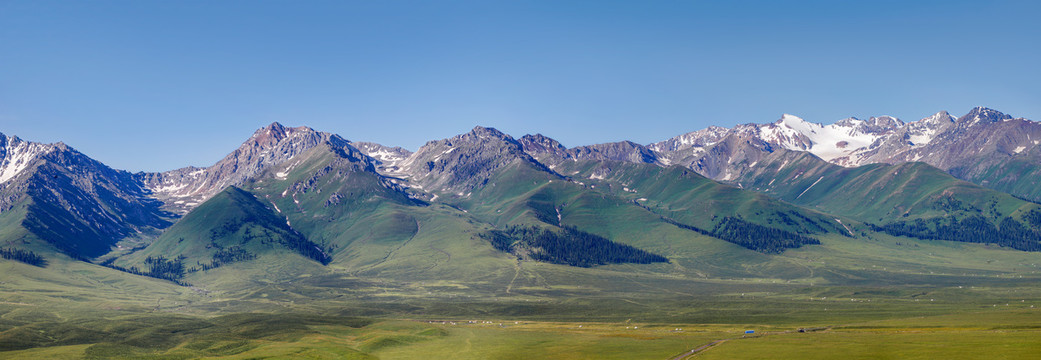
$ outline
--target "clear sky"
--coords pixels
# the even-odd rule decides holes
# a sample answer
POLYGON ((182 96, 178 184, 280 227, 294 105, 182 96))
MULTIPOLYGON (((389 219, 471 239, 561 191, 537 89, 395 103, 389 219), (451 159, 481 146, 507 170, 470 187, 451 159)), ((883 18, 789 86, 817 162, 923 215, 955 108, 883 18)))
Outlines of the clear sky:
POLYGON ((775 121, 785 112, 826 124, 850 116, 890 115, 913 121, 945 109, 958 117, 978 105, 1041 121, 1041 1, 497 1, 210 1, 96 1, 0 0, 0 132, 36 142, 62 141, 111 166, 132 171, 160 171, 190 165, 209 166, 235 148, 257 128, 276 121, 293 126, 305 125, 358 141, 371 141, 414 149, 426 142, 468 131, 475 125, 492 126, 511 134, 542 133, 570 146, 625 140, 648 143, 714 125, 775 121))

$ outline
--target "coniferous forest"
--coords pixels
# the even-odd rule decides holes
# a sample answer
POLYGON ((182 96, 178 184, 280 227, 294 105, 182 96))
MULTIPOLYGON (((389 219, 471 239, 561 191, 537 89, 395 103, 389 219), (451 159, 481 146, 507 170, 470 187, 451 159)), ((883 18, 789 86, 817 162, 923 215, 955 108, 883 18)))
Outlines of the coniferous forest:
POLYGON ((39 255, 31 251, 16 249, 0 248, 0 257, 6 259, 13 260, 32 265, 40 267, 46 267, 48 263, 46 259, 39 255))
POLYGON ((744 247, 749 249, 766 253, 780 253, 789 248, 797 248, 803 245, 813 245, 820 244, 819 240, 806 236, 775 228, 768 227, 752 223, 733 217, 724 217, 711 232, 713 236, 744 247))
POLYGON ((563 227, 558 231, 537 227, 510 226, 503 230, 493 230, 479 235, 490 243, 498 250, 539 261, 583 267, 617 263, 633 263, 646 264, 658 262, 669 262, 666 257, 612 241, 597 235, 581 231, 573 227, 563 227))
POLYGON ((893 235, 915 237, 925 239, 943 240, 976 243, 988 243, 1025 251, 1041 251, 1041 232, 1037 229, 1041 228, 1041 212, 1034 210, 1023 217, 1032 228, 1009 217, 1003 218, 997 226, 981 216, 972 216, 960 219, 954 217, 934 218, 929 220, 919 219, 907 222, 897 222, 872 227, 877 231, 883 231, 893 235))

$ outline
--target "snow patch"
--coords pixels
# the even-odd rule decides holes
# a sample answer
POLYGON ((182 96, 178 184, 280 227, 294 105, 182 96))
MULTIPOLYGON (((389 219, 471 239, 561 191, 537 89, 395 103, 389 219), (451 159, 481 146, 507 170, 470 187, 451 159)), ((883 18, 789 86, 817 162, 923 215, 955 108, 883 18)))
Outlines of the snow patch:
POLYGON ((814 186, 818 183, 823 179, 823 176, 820 177, 820 178, 808 187, 801 193, 795 198, 798 199, 802 196, 814 186))
POLYGON ((1015 154, 1016 153, 1020 153, 1026 149, 1026 147, 1024 146, 1019 146, 1013 150, 1015 154))
POLYGON ((8 143, 6 147, 6 157, 0 160, 0 184, 4 183, 12 179, 26 169, 37 156, 50 152, 53 148, 43 144, 21 141, 14 138, 8 138, 8 143))
POLYGON ((178 191, 188 186, 187 182, 186 183, 178 184, 162 186, 151 189, 153 192, 160 193, 170 193, 178 191))
POLYGON ((370 152, 368 155, 379 160, 383 162, 395 162, 403 160, 403 159, 399 154, 389 151, 385 149, 380 149, 374 152, 370 152))
POLYGON ((791 150, 808 151, 827 161, 847 155, 857 150, 868 148, 879 136, 861 132, 854 122, 842 122, 825 126, 817 123, 811 123, 793 115, 784 114, 779 125, 766 125, 764 140, 776 142, 791 150), (809 145, 802 142, 803 138, 809 140, 809 145))
POLYGON ((290 172, 298 165, 300 164, 300 161, 296 161, 290 165, 282 171, 276 173, 275 175, 277 180, 285 180, 290 172))
POLYGON ((925 130, 909 135, 909 141, 916 147, 924 146, 932 141, 936 134, 937 129, 933 128, 926 128, 925 130))

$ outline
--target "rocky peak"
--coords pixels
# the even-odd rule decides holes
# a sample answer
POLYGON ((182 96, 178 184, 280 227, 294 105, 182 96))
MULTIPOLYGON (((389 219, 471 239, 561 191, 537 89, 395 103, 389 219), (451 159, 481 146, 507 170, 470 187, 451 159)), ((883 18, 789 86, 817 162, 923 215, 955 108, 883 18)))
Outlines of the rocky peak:
POLYGON ((110 246, 122 239, 147 229, 158 229, 169 225, 166 214, 159 210, 158 202, 145 198, 146 193, 129 173, 111 168, 77 151, 64 143, 43 144, 0 135, 0 212, 4 212, 19 204, 24 204, 26 215, 18 224, 62 252, 77 258, 98 256, 108 251, 110 246))
POLYGON ((865 133, 871 134, 886 133, 897 129, 905 125, 904 122, 894 117, 888 116, 881 116, 877 117, 871 117, 861 125, 860 130, 865 133))
POLYGON ((489 142, 505 142, 520 147, 520 144, 512 137, 494 128, 488 127, 476 126, 469 133, 456 136, 451 139, 457 142, 462 141, 475 141, 484 143, 489 142))
MULTIPOLYGON (((669 152, 683 150, 693 147, 704 147, 718 142, 732 132, 738 130, 737 126, 734 130, 718 126, 712 125, 707 128, 687 133, 664 141, 651 144, 647 147, 658 152, 669 152)), ((758 128, 753 127, 755 133, 758 133, 758 128)))
POLYGON ((928 124, 942 125, 946 124, 953 123, 957 120, 946 111, 941 111, 919 121, 923 123, 928 124))
POLYGON ((846 127, 853 127, 864 122, 864 120, 854 117, 849 117, 844 119, 843 119, 836 122, 835 125, 846 127))
POLYGON ((318 134, 318 132, 306 126, 294 127, 287 127, 277 122, 273 123, 265 127, 256 130, 249 140, 242 145, 252 145, 264 147, 271 147, 296 134, 298 135, 305 134, 311 135, 318 134))
POLYGON ((545 136, 541 134, 530 135, 529 134, 522 137, 518 140, 525 152, 533 155, 544 154, 554 154, 561 155, 567 152, 567 148, 554 139, 545 136))
POLYGON ((402 169, 408 174, 410 183, 417 184, 429 191, 468 193, 472 188, 484 185, 490 175, 501 169, 517 164, 521 164, 549 172, 551 171, 524 151, 523 145, 510 136, 492 128, 478 126, 469 132, 446 139, 428 142, 402 163, 402 169))
POLYGON ((568 151, 574 158, 582 160, 599 160, 624 161, 638 163, 658 163, 658 157, 656 153, 647 147, 630 141, 623 141, 619 142, 598 144, 573 148, 568 151))
POLYGON ((995 110, 984 107, 976 107, 967 114, 958 119, 957 122, 960 124, 992 123, 1012 119, 1012 116, 1000 112, 995 110))
POLYGON ((22 140, 16 136, 12 136, 8 137, 0 132, 0 185, 16 177, 30 167, 35 160, 40 156, 51 152, 60 146, 64 148, 68 148, 64 143, 53 144, 46 144, 22 140))
POLYGON ((248 180, 260 175, 268 168, 290 161, 293 157, 322 144, 329 144, 333 151, 354 161, 371 162, 371 159, 352 147, 349 141, 337 135, 316 131, 308 127, 288 127, 276 122, 257 130, 235 150, 213 165, 205 168, 188 167, 156 174, 137 174, 138 179, 160 200, 164 202, 169 210, 181 213, 185 213, 212 196, 230 186, 237 186, 248 180))

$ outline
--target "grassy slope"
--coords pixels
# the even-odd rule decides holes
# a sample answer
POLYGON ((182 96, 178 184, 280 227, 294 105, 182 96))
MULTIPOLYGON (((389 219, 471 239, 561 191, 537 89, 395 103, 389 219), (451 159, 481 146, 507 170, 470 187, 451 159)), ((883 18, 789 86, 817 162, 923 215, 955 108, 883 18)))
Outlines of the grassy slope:
POLYGON ((603 191, 643 204, 659 213, 686 224, 710 230, 723 216, 739 217, 750 222, 794 232, 813 233, 837 232, 842 229, 831 217, 784 203, 763 195, 718 183, 681 167, 670 167, 664 168, 648 164, 580 161, 562 164, 557 170, 603 191))
POLYGON ((252 191, 281 210, 295 228, 311 240, 330 248, 334 261, 329 265, 330 271, 344 271, 355 276, 388 277, 413 280, 443 278, 463 279, 479 283, 488 277, 505 276, 512 266, 508 257, 498 253, 485 242, 472 238, 475 230, 487 227, 458 210, 440 205, 428 206, 408 198, 404 192, 392 188, 374 173, 337 166, 335 154, 323 152, 316 148, 306 160, 283 169, 272 169, 271 173, 284 172, 286 177, 265 177, 250 185, 252 191))
MULTIPOLYGON (((974 176, 969 177, 968 180, 986 187, 1005 192, 1036 201, 1041 201, 1041 187, 1039 183, 1041 176, 1041 169, 1036 160, 1037 154, 1034 149, 1031 153, 1025 153, 1013 158, 1002 164, 997 164, 974 176)), ((955 174, 965 174, 965 169, 954 168, 949 170, 955 174)), ((977 168, 979 164, 974 164, 964 167, 968 169, 977 168)))
POLYGON ((961 218, 972 215, 981 215, 996 223, 1006 216, 1017 218, 1025 211, 1038 208, 1037 204, 1021 200, 1004 193, 988 189, 957 179, 942 171, 923 163, 908 163, 896 165, 873 164, 855 168, 844 168, 824 162, 807 153, 777 152, 757 165, 756 171, 747 175, 738 182, 745 187, 762 192, 789 202, 877 224, 917 219, 950 216, 961 218))
POLYGON ((184 256, 187 267, 211 263, 214 255, 220 249, 238 248, 254 255, 272 251, 292 253, 278 243, 289 239, 295 239, 299 237, 274 211, 256 199, 253 195, 234 187, 229 187, 202 204, 166 231, 148 247, 123 258, 117 263, 122 266, 141 265, 147 256, 163 256, 169 258, 184 256))
POLYGON ((42 246, 45 244, 21 225, 25 217, 26 210, 24 205, 15 205, 12 209, 0 213, 0 247, 13 248, 18 248, 33 251, 43 250, 40 247, 51 248, 50 246, 42 246))

